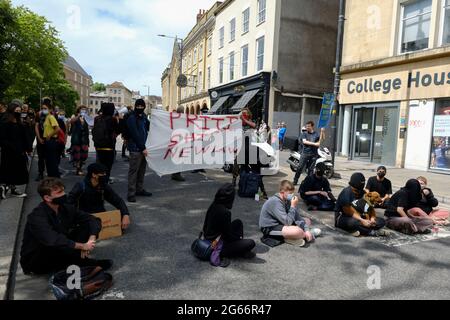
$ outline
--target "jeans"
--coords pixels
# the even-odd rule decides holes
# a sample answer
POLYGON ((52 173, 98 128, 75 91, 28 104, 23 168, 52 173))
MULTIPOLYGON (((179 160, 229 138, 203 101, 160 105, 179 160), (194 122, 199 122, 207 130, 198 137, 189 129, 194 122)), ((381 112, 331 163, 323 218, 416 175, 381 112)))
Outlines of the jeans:
POLYGON ((129 168, 128 179, 128 197, 132 197, 136 195, 136 193, 142 192, 144 189, 144 179, 146 171, 147 164, 146 157, 140 152, 130 152, 129 168))
POLYGON ((359 221, 352 217, 344 216, 346 215, 342 214, 337 218, 336 223, 336 227, 351 233, 358 231, 359 231, 362 236, 369 236, 372 232, 374 230, 378 230, 383 228, 386 224, 385 220, 382 218, 376 218, 376 226, 370 228, 366 227, 363 226, 359 221))
POLYGON ((114 163, 115 157, 115 151, 113 150, 97 150, 97 162, 103 165, 107 168, 107 176, 109 180, 109 178, 111 174, 112 167, 114 163))
POLYGON ((296 172, 294 180, 294 184, 297 184, 301 175, 305 169, 306 173, 316 158, 316 156, 314 155, 308 155, 302 154, 301 159, 300 157, 299 165, 296 172))
POLYGON ((317 207, 317 210, 322 211, 334 211, 335 205, 335 203, 327 198, 321 195, 314 195, 310 196, 305 196, 304 201, 305 199, 306 204, 312 206, 317 207))

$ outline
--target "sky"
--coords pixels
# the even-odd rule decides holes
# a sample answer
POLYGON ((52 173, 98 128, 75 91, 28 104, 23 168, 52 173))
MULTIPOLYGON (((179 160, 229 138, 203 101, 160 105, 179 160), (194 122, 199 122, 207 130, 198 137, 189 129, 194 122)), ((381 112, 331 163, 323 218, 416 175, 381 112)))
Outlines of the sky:
POLYGON ((47 18, 58 31, 68 51, 92 77, 94 82, 101 82, 107 84, 117 81, 123 82, 130 90, 140 91, 142 95, 147 94, 148 90, 146 86, 150 86, 150 94, 161 95, 161 75, 170 62, 172 54, 173 39, 157 37, 158 33, 170 36, 185 37, 195 24, 199 9, 208 9, 214 4, 216 0, 11 0, 14 6, 24 5, 34 12, 47 18))

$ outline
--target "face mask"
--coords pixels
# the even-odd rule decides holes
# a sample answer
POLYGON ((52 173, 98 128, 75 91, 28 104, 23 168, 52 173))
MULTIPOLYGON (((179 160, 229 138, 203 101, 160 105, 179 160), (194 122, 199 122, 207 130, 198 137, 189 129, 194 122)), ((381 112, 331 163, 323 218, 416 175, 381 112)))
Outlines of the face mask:
POLYGON ((26 118, 27 117, 27 113, 21 113, 21 118, 26 118))
POLYGON ((136 113, 140 115, 144 113, 144 109, 138 108, 134 109, 136 110, 136 113))
POLYGON ((67 195, 63 195, 63 196, 56 198, 52 199, 52 203, 55 205, 61 206, 64 205, 67 201, 67 195))
POLYGON ((87 111, 81 111, 80 115, 81 113, 81 116, 86 116, 87 115, 87 111))
POLYGON ((287 201, 292 201, 294 197, 294 194, 288 194, 287 197, 287 201))
POLYGON ((49 114, 49 110, 46 109, 41 111, 42 115, 46 115, 45 116, 49 114))
POLYGON ((108 181, 108 177, 106 176, 99 176, 98 178, 98 182, 100 187, 103 188, 107 185, 108 181))
POLYGON ((22 113, 20 112, 14 112, 14 114, 15 118, 19 120, 21 117, 22 113))
POLYGON ((382 172, 384 173, 378 173, 378 177, 380 178, 384 178, 386 175, 386 173, 382 172))
POLYGON ((324 175, 324 171, 320 170, 316 170, 316 175, 319 177, 323 177, 324 175))
POLYGON ((61 120, 65 120, 65 117, 63 115, 59 115, 58 118, 61 120))

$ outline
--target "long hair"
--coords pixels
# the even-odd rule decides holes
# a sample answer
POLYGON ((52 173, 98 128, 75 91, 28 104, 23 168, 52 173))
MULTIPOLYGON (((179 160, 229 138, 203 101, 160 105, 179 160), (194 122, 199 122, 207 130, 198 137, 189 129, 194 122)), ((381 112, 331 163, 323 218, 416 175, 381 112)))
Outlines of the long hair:
POLYGON ((14 103, 10 103, 7 109, 7 121, 10 122, 14 122, 21 123, 21 119, 18 120, 15 116, 15 109, 19 107, 20 109, 20 106, 14 103))

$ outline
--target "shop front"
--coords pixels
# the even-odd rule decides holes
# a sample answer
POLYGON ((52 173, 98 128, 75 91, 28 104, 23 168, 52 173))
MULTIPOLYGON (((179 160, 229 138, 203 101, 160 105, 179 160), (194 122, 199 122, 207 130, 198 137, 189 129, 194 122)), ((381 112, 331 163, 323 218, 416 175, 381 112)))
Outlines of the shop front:
POLYGON ((364 161, 391 166, 450 174, 450 57, 445 57, 409 63, 402 62, 397 65, 392 63, 388 66, 374 65, 364 70, 353 68, 344 69, 341 85, 340 103, 345 111, 341 127, 343 137, 341 154, 348 156, 352 160, 364 161))
POLYGON ((209 114, 239 114, 245 106, 250 109, 253 115, 253 120, 256 121, 259 119, 264 120, 267 124, 269 113, 270 81, 271 77, 270 73, 263 72, 257 75, 218 87, 210 89, 209 92, 212 106, 210 109, 209 114))

